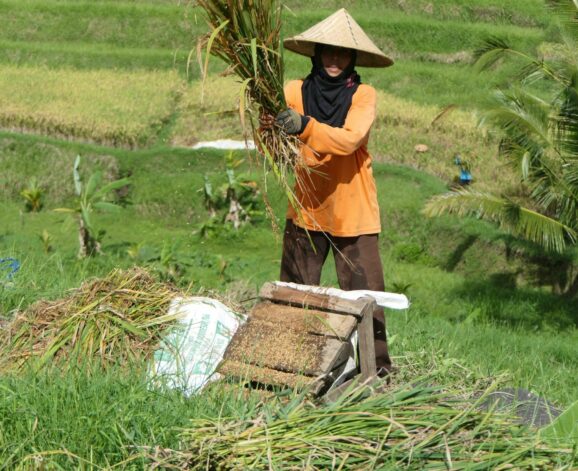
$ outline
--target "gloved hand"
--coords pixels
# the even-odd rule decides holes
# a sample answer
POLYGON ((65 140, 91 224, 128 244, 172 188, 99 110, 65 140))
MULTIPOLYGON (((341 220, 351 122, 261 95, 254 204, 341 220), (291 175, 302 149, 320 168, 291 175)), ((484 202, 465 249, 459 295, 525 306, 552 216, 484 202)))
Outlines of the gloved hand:
POLYGON ((303 127, 303 116, 294 110, 292 109, 286 109, 288 110, 281 111, 277 116, 275 120, 276 125, 280 127, 288 134, 297 134, 302 132, 303 127))
POLYGON ((263 131, 267 130, 272 129, 275 123, 275 117, 272 115, 267 113, 263 113, 259 118, 259 131, 263 131))

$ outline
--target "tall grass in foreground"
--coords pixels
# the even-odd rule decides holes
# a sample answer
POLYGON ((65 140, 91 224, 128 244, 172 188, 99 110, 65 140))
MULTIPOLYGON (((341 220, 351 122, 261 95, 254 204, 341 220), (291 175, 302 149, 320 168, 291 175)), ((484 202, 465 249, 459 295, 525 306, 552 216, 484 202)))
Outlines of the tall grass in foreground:
POLYGON ((146 375, 146 365, 137 363, 130 370, 114 368, 107 370, 97 369, 89 374, 80 367, 61 374, 54 372, 33 373, 28 371, 21 374, 0 377, 0 470, 60 469, 84 469, 88 470, 109 469, 150 469, 151 462, 146 455, 179 446, 179 429, 186 426, 191 418, 217 418, 221 415, 240 418, 246 418, 256 415, 255 409, 260 398, 224 385, 214 385, 204 390, 202 395, 186 398, 181 392, 150 387, 146 375))
POLYGON ((146 367, 137 365, 131 370, 96 370, 89 375, 80 368, 55 376, 54 372, 0 377, 0 469, 155 469, 206 469, 208 462, 213 469, 229 468, 242 469, 287 469, 415 469, 498 469, 499 463, 508 463, 516 469, 569 470, 578 464, 569 447, 540 442, 535 431, 511 424, 506 416, 476 411, 475 403, 460 400, 450 393, 412 382, 398 385, 386 392, 367 397, 362 391, 355 391, 333 404, 316 405, 292 394, 262 396, 226 383, 215 383, 198 395, 187 398, 177 391, 150 387, 146 377, 146 367), (463 460, 468 456, 472 459, 467 465, 463 460))

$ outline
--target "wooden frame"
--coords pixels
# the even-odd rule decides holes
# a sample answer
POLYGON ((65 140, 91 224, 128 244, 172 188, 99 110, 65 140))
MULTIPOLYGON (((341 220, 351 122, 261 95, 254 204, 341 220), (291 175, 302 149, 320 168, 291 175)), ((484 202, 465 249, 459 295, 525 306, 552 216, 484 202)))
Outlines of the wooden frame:
MULTIPOLYGON (((272 283, 265 283, 261 289, 259 295, 261 299, 265 299, 277 303, 282 303, 303 308, 314 308, 339 314, 353 316, 358 319, 359 356, 360 374, 352 379, 368 382, 376 377, 376 364, 373 325, 373 313, 378 308, 374 299, 370 297, 364 297, 357 300, 348 300, 329 295, 313 293, 283 286, 278 286, 272 283)), ((347 387, 352 380, 341 386, 347 387)), ((340 386, 335 391, 342 390, 340 386)))
POLYGON ((357 328, 358 336, 358 347, 359 373, 350 381, 330 391, 327 397, 338 397, 352 381, 363 383, 373 381, 376 377, 376 364, 373 325, 373 314, 378 305, 373 298, 365 297, 355 300, 349 300, 330 295, 313 293, 294 288, 265 283, 259 292, 260 302, 252 310, 247 323, 241 327, 227 348, 219 370, 226 376, 238 377, 250 384, 269 387, 285 387, 303 389, 313 396, 318 396, 330 386, 332 373, 337 374, 338 368, 344 365, 351 352, 350 336, 357 328), (298 366, 300 334, 312 340, 319 350, 313 350, 318 361, 298 366), (280 350, 271 350, 271 343, 275 344, 276 335, 297 335, 295 349, 288 355, 279 354, 280 350), (324 338, 323 342, 316 344, 320 336, 324 338), (244 354, 252 350, 254 356, 244 354))

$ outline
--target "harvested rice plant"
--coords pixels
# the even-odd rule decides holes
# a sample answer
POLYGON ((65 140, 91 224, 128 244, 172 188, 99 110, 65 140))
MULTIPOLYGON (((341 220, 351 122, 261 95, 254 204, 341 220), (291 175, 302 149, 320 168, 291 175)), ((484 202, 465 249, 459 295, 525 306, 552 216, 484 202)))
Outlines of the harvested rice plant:
MULTIPOLYGON (((0 469, 96 469, 487 470, 491 469, 578 470, 576 410, 578 375, 576 293, 570 289, 578 267, 575 244, 559 254, 549 252, 476 217, 424 217, 423 208, 433 197, 461 188, 532 202, 524 172, 528 158, 515 167, 505 162, 503 131, 489 122, 486 112, 496 90, 521 89, 536 114, 547 104, 572 104, 572 93, 557 97, 538 73, 542 64, 561 64, 568 42, 577 41, 573 0, 548 1, 366 0, 345 5, 334 0, 204 0, 196 2, 169 0, 1 0, 0 41, 0 469), (284 108, 283 84, 310 74, 311 61, 283 49, 282 39, 299 34, 344 6, 395 65, 386 69, 358 68, 362 83, 377 89, 376 115, 368 144, 380 213, 379 252, 387 291, 406 295, 411 307, 400 311, 386 309, 388 346, 396 373, 365 385, 354 384, 337 395, 312 393, 307 386, 342 339, 332 326, 336 311, 278 304, 284 322, 272 322, 267 302, 258 305, 260 287, 279 278, 286 211, 292 200, 298 140, 266 120, 284 108), (248 320, 229 340, 219 379, 194 392, 158 375, 160 351, 181 359, 168 340, 200 332, 200 337, 227 335, 226 321, 193 321, 174 307, 184 300, 218 301, 248 320), (58 210, 79 206, 83 187, 88 195, 93 174, 108 191, 95 198, 88 218, 101 252, 79 259, 79 221, 58 210), (494 37, 520 52, 482 72, 473 65, 481 47, 494 37), (202 147, 208 140, 258 141, 254 150, 202 147), (533 80, 517 81, 525 56, 536 57, 533 80), (560 22, 575 35, 561 35, 560 22)), ((572 113, 566 113, 540 142, 549 158, 559 150, 571 170, 572 113), (544 142, 563 143, 557 148, 544 146, 544 142)), ((339 286, 331 254, 321 273, 321 286, 339 286)), ((181 379, 205 373, 211 350, 181 379)), ((563 80, 566 92, 576 83, 563 80)))

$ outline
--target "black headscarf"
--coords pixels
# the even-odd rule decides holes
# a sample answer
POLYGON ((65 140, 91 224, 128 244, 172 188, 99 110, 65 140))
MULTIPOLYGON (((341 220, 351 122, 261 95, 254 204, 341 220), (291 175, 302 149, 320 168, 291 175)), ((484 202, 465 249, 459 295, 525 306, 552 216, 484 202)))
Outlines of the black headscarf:
POLYGON ((352 59, 347 68, 338 77, 332 77, 327 74, 322 64, 321 57, 323 45, 317 44, 315 48, 315 55, 311 58, 313 66, 311 72, 304 81, 302 87, 302 96, 305 115, 313 117, 319 122, 328 124, 334 127, 343 127, 348 112, 351 106, 353 96, 361 82, 360 78, 354 69, 357 51, 353 50, 352 59))

